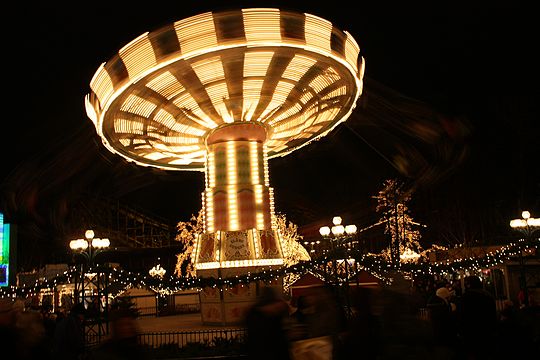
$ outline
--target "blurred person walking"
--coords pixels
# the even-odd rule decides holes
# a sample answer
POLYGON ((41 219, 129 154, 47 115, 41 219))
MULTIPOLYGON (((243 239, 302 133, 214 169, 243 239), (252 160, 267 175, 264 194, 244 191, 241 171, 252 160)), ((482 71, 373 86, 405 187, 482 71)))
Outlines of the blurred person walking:
POLYGON ((84 329, 85 309, 82 303, 78 303, 70 310, 69 314, 57 322, 53 337, 52 352, 52 357, 56 360, 80 360, 85 353, 85 336, 84 329))
POLYGON ((518 308, 517 311, 517 317, 521 332, 520 331, 519 341, 520 347, 519 355, 533 354, 535 353, 540 354, 540 305, 531 293, 529 296, 529 305, 518 308))
POLYGON ((285 327, 285 323, 289 314, 289 305, 274 288, 267 286, 262 288, 258 301, 247 311, 245 322, 247 329, 247 350, 249 359, 266 360, 289 360, 289 342, 285 327))
POLYGON ((347 323, 347 328, 342 337, 342 341, 341 346, 337 353, 337 359, 353 359, 359 356, 358 349, 362 349, 362 359, 377 359, 380 353, 381 339, 379 319, 375 312, 373 304, 374 290, 366 287, 358 287, 352 294, 352 306, 354 310, 351 318, 347 323))
POLYGON ((429 342, 431 330, 428 323, 420 319, 418 306, 419 300, 414 298, 420 295, 412 290, 412 284, 411 280, 405 278, 402 273, 396 271, 388 273, 392 280, 391 284, 382 284, 380 288, 374 294, 373 304, 374 312, 379 320, 380 328, 380 350, 377 359, 389 360, 406 358, 409 359, 421 359, 429 360, 435 358, 426 346, 429 342))
POLYGON ((50 358, 49 355, 47 339, 45 335, 45 328, 43 319, 40 312, 25 310, 24 305, 20 300, 14 302, 8 299, 0 299, 0 343, 3 349, 9 349, 13 354, 13 358, 20 360, 31 360, 39 358, 46 360, 50 358))
POLYGON ((12 299, 2 298, 0 300, 0 345, 2 349, 10 349, 10 353, 11 352, 15 354, 15 358, 19 357, 20 334, 17 330, 16 324, 17 318, 17 314, 12 299))
POLYGON ((458 349, 458 337, 457 328, 456 305, 450 301, 452 294, 447 287, 443 286, 436 290, 435 295, 428 300, 427 307, 432 330, 433 342, 433 348, 438 358, 453 359, 457 359, 458 349))
POLYGON ((18 315, 16 324, 17 330, 20 335, 19 351, 20 359, 30 360, 39 359, 45 360, 50 358, 50 343, 46 333, 45 323, 42 314, 37 311, 30 311, 21 311, 18 315))
POLYGON ((465 353, 466 359, 474 360, 493 359, 495 356, 495 343, 497 335, 497 316, 496 303, 494 297, 488 292, 484 290, 481 279, 477 276, 470 276, 464 279, 465 290, 461 299, 460 308, 458 316, 459 322, 459 333, 461 337, 465 353))
POLYGON ((498 324, 498 330, 497 349, 500 359, 509 359, 517 355, 525 355, 522 349, 525 349, 523 327, 519 320, 518 310, 511 300, 505 300, 502 309, 499 313, 498 324))
POLYGON ((149 355, 146 350, 138 342, 139 329, 134 314, 127 309, 117 309, 110 312, 111 337, 106 340, 90 353, 88 360, 146 360, 150 359, 149 355))
POLYGON ((342 350, 344 338, 346 333, 346 317, 337 299, 329 288, 325 287, 312 288, 308 294, 298 297, 298 307, 296 311, 291 317, 292 322, 289 337, 291 341, 291 352, 293 360, 328 359, 335 359, 342 350))

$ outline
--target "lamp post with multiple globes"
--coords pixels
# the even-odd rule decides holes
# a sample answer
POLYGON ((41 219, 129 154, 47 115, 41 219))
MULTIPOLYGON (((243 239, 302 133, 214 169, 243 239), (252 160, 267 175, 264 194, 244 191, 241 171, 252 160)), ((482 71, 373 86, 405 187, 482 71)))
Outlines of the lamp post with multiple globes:
POLYGON ((110 240, 107 238, 95 238, 94 235, 95 235, 93 230, 86 230, 84 239, 77 239, 70 241, 69 245, 71 249, 74 253, 79 254, 84 256, 87 262, 88 267, 92 268, 94 265, 95 258, 97 254, 110 246, 110 240))
POLYGON ((351 242, 350 240, 357 232, 357 225, 342 225, 342 218, 339 216, 334 216, 332 222, 333 220, 333 227, 324 226, 319 229, 319 233, 326 239, 330 240, 330 248, 333 250, 337 248, 342 247, 345 245, 350 246, 351 242))
POLYGON ((315 257, 318 255, 317 250, 319 243, 320 245, 320 240, 317 240, 313 241, 305 241, 304 244, 305 245, 307 246, 310 245, 309 253, 311 258, 315 257))
MULTIPOLYGON (((522 219, 514 219, 510 221, 510 225, 513 229, 518 231, 525 235, 525 239, 528 243, 531 239, 533 233, 540 229, 540 218, 532 218, 529 211, 522 211, 522 219)), ((526 307, 529 305, 528 292, 525 263, 523 255, 523 252, 520 248, 518 256, 520 271, 519 283, 520 289, 523 295, 523 303, 526 307)))
POLYGON ((400 255, 400 261, 404 263, 413 262, 417 262, 421 255, 409 248, 406 248, 400 255))
POLYGON ((354 264, 344 259, 348 257, 347 251, 351 249, 355 244, 353 237, 357 233, 357 229, 356 225, 342 225, 342 219, 339 215, 332 218, 333 225, 332 227, 324 226, 319 229, 319 232, 325 240, 326 239, 330 246, 330 254, 332 257, 332 266, 333 276, 338 280, 338 273, 344 273, 347 279, 349 272, 348 266, 354 264), (337 266, 338 262, 341 266, 337 266), (343 264, 344 269, 341 268, 343 264))
MULTIPOLYGON (((155 304, 156 306, 156 316, 158 316, 161 312, 162 308, 166 305, 166 299, 163 295, 161 291, 159 291, 159 286, 156 292, 155 304)), ((166 271, 159 263, 158 264, 152 267, 149 271, 149 275, 154 278, 156 278, 160 280, 162 280, 165 275, 166 271)), ((159 262, 159 257, 158 260, 159 262)))
POLYGON ((162 268, 160 264, 157 264, 149 270, 149 275, 153 277, 157 277, 161 279, 165 275, 166 271, 164 268, 162 268))
POLYGON ((74 303, 82 303, 86 310, 85 323, 85 342, 90 343, 99 342, 102 336, 108 334, 108 295, 107 291, 108 285, 108 273, 95 266, 96 256, 110 246, 110 240, 107 238, 95 238, 94 230, 86 230, 84 239, 80 239, 70 240, 69 246, 75 255, 83 256, 84 260, 80 265, 78 273, 78 279, 75 280, 74 299, 74 303), (105 303, 102 302, 102 297, 105 303))
POLYGON ((358 265, 355 259, 350 257, 348 251, 357 244, 354 238, 357 232, 357 225, 343 225, 341 216, 334 216, 332 220, 333 227, 324 226, 319 229, 319 234, 330 244, 329 261, 330 267, 324 266, 325 277, 328 279, 328 269, 331 269, 331 279, 337 286, 338 295, 343 298, 346 311, 351 311, 349 289, 349 280, 351 275, 358 274, 358 265))

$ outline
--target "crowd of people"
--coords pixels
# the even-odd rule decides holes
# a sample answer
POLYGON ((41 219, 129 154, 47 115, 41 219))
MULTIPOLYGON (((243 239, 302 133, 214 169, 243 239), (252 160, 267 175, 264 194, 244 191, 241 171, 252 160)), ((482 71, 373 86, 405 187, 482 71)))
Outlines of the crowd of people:
POLYGON ((540 308, 531 296, 527 306, 515 306, 512 301, 506 300, 502 309, 497 309, 495 298, 485 289, 481 279, 475 275, 465 278, 463 290, 458 282, 442 281, 433 283, 431 291, 419 291, 411 280, 397 273, 391 285, 371 288, 361 287, 351 290, 346 304, 330 287, 314 287, 297 297, 287 298, 276 288, 268 287, 264 288, 258 301, 247 314, 246 318, 248 354, 250 359, 319 360, 357 359, 426 359, 458 360, 509 359, 530 354, 540 354, 540 308), (420 316, 421 310, 427 310, 427 316, 420 316))
POLYGON ((485 288, 480 278, 476 276, 470 276, 464 279, 464 291, 454 283, 447 282, 439 284, 435 292, 427 301, 427 307, 435 344, 446 350, 449 355, 456 359, 509 359, 534 353, 540 353, 540 308, 531 295, 528 305, 521 303, 516 306, 513 301, 507 299, 503 303, 502 309, 497 310, 496 300, 485 288))
MULTIPOLYGON (((502 307, 497 309, 496 302, 479 277, 472 276, 465 278, 463 290, 460 282, 440 281, 420 288, 397 272, 391 284, 372 287, 351 287, 347 297, 330 287, 320 286, 307 289, 298 296, 285 298, 280 288, 268 286, 262 288, 257 301, 246 314, 245 323, 247 329, 246 350, 250 359, 304 360, 374 359, 378 360, 403 359, 479 360, 488 359, 510 359, 531 354, 540 354, 540 306, 531 295, 526 303, 515 304, 510 300, 505 300, 502 307), (423 308, 428 316, 420 316, 423 308)), ((14 354, 13 359, 74 360, 122 359, 141 360, 149 359, 148 355, 137 343, 138 328, 133 314, 123 309, 113 307, 109 313, 111 335, 98 346, 91 349, 85 348, 83 322, 89 311, 80 304, 74 305, 68 313, 51 313, 48 309, 26 308, 22 301, 2 298, 0 302, 0 341, 4 349, 9 349, 14 354)))
POLYGON ((10 359, 19 360, 118 360, 149 360, 144 348, 140 347, 137 342, 138 327, 135 318, 131 312, 119 307, 111 307, 109 314, 109 320, 110 336, 96 346, 90 347, 86 346, 84 322, 94 315, 80 303, 74 305, 65 313, 61 311, 53 312, 47 307, 39 307, 31 306, 26 308, 24 303, 19 300, 14 301, 8 298, 0 298, 0 344, 3 349, 9 349, 10 359))
POLYGON ((278 289, 269 286, 262 289, 259 299, 247 313, 246 317, 247 339, 247 351, 251 359, 298 359, 331 359, 336 349, 335 344, 345 325, 345 316, 329 290, 325 288, 321 288, 301 296, 291 301, 286 301, 278 289))
POLYGON ((28 360, 33 359, 78 359, 84 348, 84 333, 82 327, 82 313, 81 306, 75 306, 66 315, 62 312, 51 313, 47 307, 26 306, 20 299, 14 300, 3 297, 0 301, 0 339, 3 349, 10 349, 14 359, 28 360))

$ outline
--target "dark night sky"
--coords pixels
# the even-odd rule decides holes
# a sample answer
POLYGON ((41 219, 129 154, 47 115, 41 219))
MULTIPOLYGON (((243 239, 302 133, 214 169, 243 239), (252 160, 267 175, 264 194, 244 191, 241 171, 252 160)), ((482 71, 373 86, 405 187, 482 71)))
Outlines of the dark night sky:
POLYGON ((534 12, 511 2, 489 2, 474 6, 453 2, 447 6, 359 6, 359 10, 351 10, 345 2, 263 1, 154 1, 151 8, 123 8, 118 1, 111 7, 93 4, 83 11, 77 7, 16 4, 4 33, 5 58, 4 103, 0 207, 9 222, 20 224, 21 241, 60 241, 58 233, 72 198, 81 193, 95 193, 126 202, 173 221, 186 220, 200 209, 203 173, 180 172, 176 173, 133 166, 107 151, 100 143, 84 109, 83 99, 89 88, 89 82, 97 68, 123 46, 142 33, 205 11, 244 7, 280 7, 319 15, 351 33, 358 42, 366 62, 366 81, 363 95, 350 119, 325 138, 286 157, 270 161, 271 185, 275 188, 277 210, 286 213, 290 220, 308 229, 311 223, 316 228, 338 214, 362 227, 375 220, 373 197, 387 178, 400 177, 417 187, 412 217, 424 222, 456 215, 456 210, 490 214, 505 221, 527 207, 540 217, 539 130, 536 44, 534 12), (424 135, 432 132, 441 135, 435 140, 424 135))

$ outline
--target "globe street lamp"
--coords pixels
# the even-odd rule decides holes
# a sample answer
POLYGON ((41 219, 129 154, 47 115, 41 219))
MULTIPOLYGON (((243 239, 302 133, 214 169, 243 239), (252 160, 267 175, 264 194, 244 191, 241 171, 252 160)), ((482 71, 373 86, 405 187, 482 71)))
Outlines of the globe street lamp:
MULTIPOLYGON (((358 265, 356 261, 350 257, 347 253, 355 242, 350 240, 357 233, 357 229, 356 225, 343 225, 341 216, 334 216, 332 220, 333 227, 324 226, 319 229, 319 232, 323 238, 330 241, 331 253, 331 261, 332 279, 338 287, 338 292, 342 294, 347 311, 351 310, 349 299, 349 281, 351 275, 358 276, 358 265), (343 284, 346 286, 341 286, 343 284)), ((328 275, 327 270, 327 266, 324 265, 325 277, 328 275)))
POLYGON ((312 257, 316 255, 316 252, 315 245, 319 245, 320 244, 320 240, 315 240, 317 241, 306 241, 305 240, 304 245, 310 245, 311 249, 309 250, 310 254, 311 258, 312 257))
POLYGON ((342 261, 344 258, 349 256, 339 251, 339 255, 334 252, 337 250, 342 250, 346 247, 349 251, 353 242, 349 240, 357 233, 357 229, 356 225, 342 225, 342 219, 339 215, 332 218, 333 225, 332 227, 324 226, 319 229, 319 233, 330 242, 331 256, 335 257, 332 263, 333 272, 337 277, 338 270, 337 263, 344 265, 344 270, 345 274, 348 274, 348 266, 350 263, 342 261), (338 257, 341 260, 335 261, 338 257))
POLYGON ((110 240, 107 238, 95 238, 94 235, 95 235, 93 230, 86 230, 85 235, 85 239, 77 239, 70 241, 69 246, 75 253, 83 255, 87 261, 90 268, 93 267, 95 258, 97 254, 110 246, 110 240))
MULTIPOLYGON (((510 221, 510 226, 514 229, 520 232, 525 235, 527 243, 528 241, 529 243, 534 232, 540 229, 540 218, 532 218, 529 211, 522 211, 522 219, 514 219, 510 221)), ((520 289, 523 293, 524 297, 523 301, 525 306, 529 305, 527 282, 526 277, 526 273, 522 249, 520 249, 518 257, 519 261, 520 269, 520 276, 519 281, 520 285, 520 289)))
POLYGON ((87 274, 88 270, 91 270, 94 266, 95 257, 102 251, 110 246, 110 242, 108 238, 95 238, 94 230, 86 230, 84 239, 79 239, 71 240, 69 244, 70 248, 75 254, 84 256, 85 262, 81 264, 80 275, 80 283, 81 289, 78 289, 76 281, 76 292, 81 292, 80 296, 84 304, 85 292, 85 278, 87 275, 91 283, 96 274, 92 273, 87 274))
POLYGON ((99 269, 91 273, 88 271, 93 269, 96 256, 110 246, 110 240, 107 238, 95 238, 94 230, 86 230, 84 239, 79 239, 71 240, 69 244, 70 248, 75 254, 84 256, 85 261, 81 264, 79 280, 75 279, 75 303, 80 303, 84 305, 87 311, 87 316, 84 327, 85 333, 85 342, 92 342, 96 335, 98 340, 103 336, 108 333, 108 321, 107 317, 108 309, 108 275, 106 271, 103 277, 99 269), (101 301, 101 296, 104 296, 105 304, 103 305, 101 301))
MULTIPOLYGON (((160 289, 162 285, 158 285, 156 289, 152 288, 156 293, 155 301, 156 307, 156 315, 159 315, 164 305, 164 300, 165 300, 163 291, 160 289)), ((149 275, 153 278, 157 279, 162 280, 166 272, 166 270, 159 264, 158 264, 154 266, 149 270, 149 275)))
POLYGON ((400 261, 406 263, 417 262, 421 255, 409 248, 406 248, 400 255, 400 261))
POLYGON ((329 239, 330 241, 331 248, 340 247, 345 243, 350 246, 350 242, 347 241, 350 237, 356 234, 357 230, 356 225, 342 225, 342 218, 339 216, 334 216, 332 222, 333 220, 333 227, 324 226, 319 229, 319 233, 325 238, 329 239))
POLYGON ((162 268, 160 264, 157 264, 149 270, 149 275, 153 277, 157 277, 161 279, 165 275, 166 271, 164 268, 162 268))

